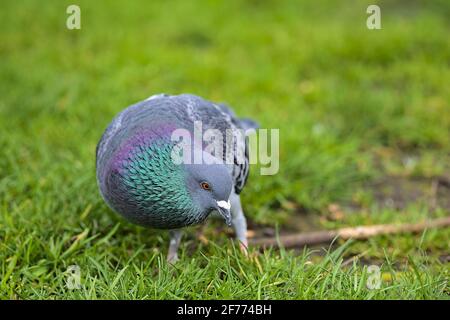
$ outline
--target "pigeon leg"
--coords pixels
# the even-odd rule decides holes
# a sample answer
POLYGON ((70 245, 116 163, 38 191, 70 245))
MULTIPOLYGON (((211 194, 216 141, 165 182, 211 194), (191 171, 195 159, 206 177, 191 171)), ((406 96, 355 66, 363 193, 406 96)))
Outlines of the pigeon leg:
POLYGON ((230 198, 231 205, 232 223, 236 236, 237 240, 239 240, 241 249, 244 253, 247 253, 248 242, 247 239, 247 226, 246 219, 243 212, 240 199, 240 196, 233 192, 230 198))
POLYGON ((170 243, 168 252, 167 261, 170 263, 174 263, 179 260, 178 259, 178 254, 177 254, 182 234, 182 231, 178 229, 174 229, 169 231, 170 237, 170 243))

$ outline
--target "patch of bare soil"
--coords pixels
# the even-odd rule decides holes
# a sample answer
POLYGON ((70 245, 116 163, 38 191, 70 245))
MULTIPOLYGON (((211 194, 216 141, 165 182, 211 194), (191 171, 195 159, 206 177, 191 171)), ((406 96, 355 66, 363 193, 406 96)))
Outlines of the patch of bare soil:
MULTIPOLYGON (((381 208, 390 208, 400 211, 407 208, 411 204, 419 204, 424 206, 433 211, 439 208, 450 211, 450 177, 443 176, 432 178, 415 178, 399 176, 387 176, 365 186, 372 192, 377 205, 381 208)), ((307 232, 319 230, 323 228, 322 220, 340 220, 344 218, 344 212, 357 212, 363 208, 351 203, 349 204, 330 204, 326 210, 321 214, 313 213, 301 208, 294 214, 290 215, 287 221, 279 231, 279 235, 287 235, 307 232)), ((270 226, 259 225, 249 220, 249 238, 271 237, 275 237, 276 231, 274 227, 270 226)))
POLYGON ((387 207, 400 210, 405 209, 410 203, 419 203, 424 204, 430 210, 435 210, 438 208, 442 208, 446 210, 450 210, 450 178, 444 176, 433 178, 413 178, 393 176, 388 176, 373 183, 369 188, 372 190, 377 203, 382 207, 387 207))

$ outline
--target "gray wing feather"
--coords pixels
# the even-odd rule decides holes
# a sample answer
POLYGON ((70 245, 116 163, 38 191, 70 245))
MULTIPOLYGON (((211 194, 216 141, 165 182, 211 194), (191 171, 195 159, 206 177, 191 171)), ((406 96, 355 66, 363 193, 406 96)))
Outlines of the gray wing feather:
MULTIPOLYGON (((197 121, 202 121, 203 131, 210 128, 220 130, 225 137, 227 129, 237 130, 253 128, 257 127, 256 122, 252 121, 252 126, 249 126, 240 119, 236 117, 235 113, 226 105, 222 103, 213 103, 202 98, 191 94, 183 94, 176 96, 171 96, 171 99, 177 100, 177 102, 184 106, 190 123, 197 121)), ((232 151, 234 163, 231 167, 231 174, 234 181, 235 192, 239 194, 245 186, 249 173, 249 165, 248 142, 246 137, 243 144, 235 144, 232 151), (239 152, 245 156, 239 158, 238 156, 239 152), (237 148, 243 148, 238 151, 237 148)), ((226 160, 226 150, 224 145, 224 160, 226 160)))

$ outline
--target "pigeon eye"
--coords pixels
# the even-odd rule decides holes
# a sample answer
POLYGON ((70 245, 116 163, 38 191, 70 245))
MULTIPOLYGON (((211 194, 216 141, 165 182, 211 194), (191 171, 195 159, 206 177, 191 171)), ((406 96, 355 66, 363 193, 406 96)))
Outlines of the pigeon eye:
POLYGON ((200 184, 202 189, 209 191, 211 190, 210 184, 206 182, 203 182, 200 184))

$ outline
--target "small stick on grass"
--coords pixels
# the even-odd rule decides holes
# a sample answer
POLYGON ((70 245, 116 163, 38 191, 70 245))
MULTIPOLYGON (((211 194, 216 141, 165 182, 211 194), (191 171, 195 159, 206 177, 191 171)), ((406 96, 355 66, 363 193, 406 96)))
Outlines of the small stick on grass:
POLYGON ((278 238, 266 237, 249 240, 251 245, 266 247, 277 247, 281 245, 286 248, 299 247, 307 245, 312 245, 331 242, 337 238, 345 240, 352 239, 365 240, 372 237, 380 235, 387 235, 405 233, 418 233, 427 229, 449 227, 450 225, 450 217, 446 217, 414 224, 407 224, 393 225, 389 224, 368 226, 351 227, 334 230, 320 231, 280 236, 278 238))

